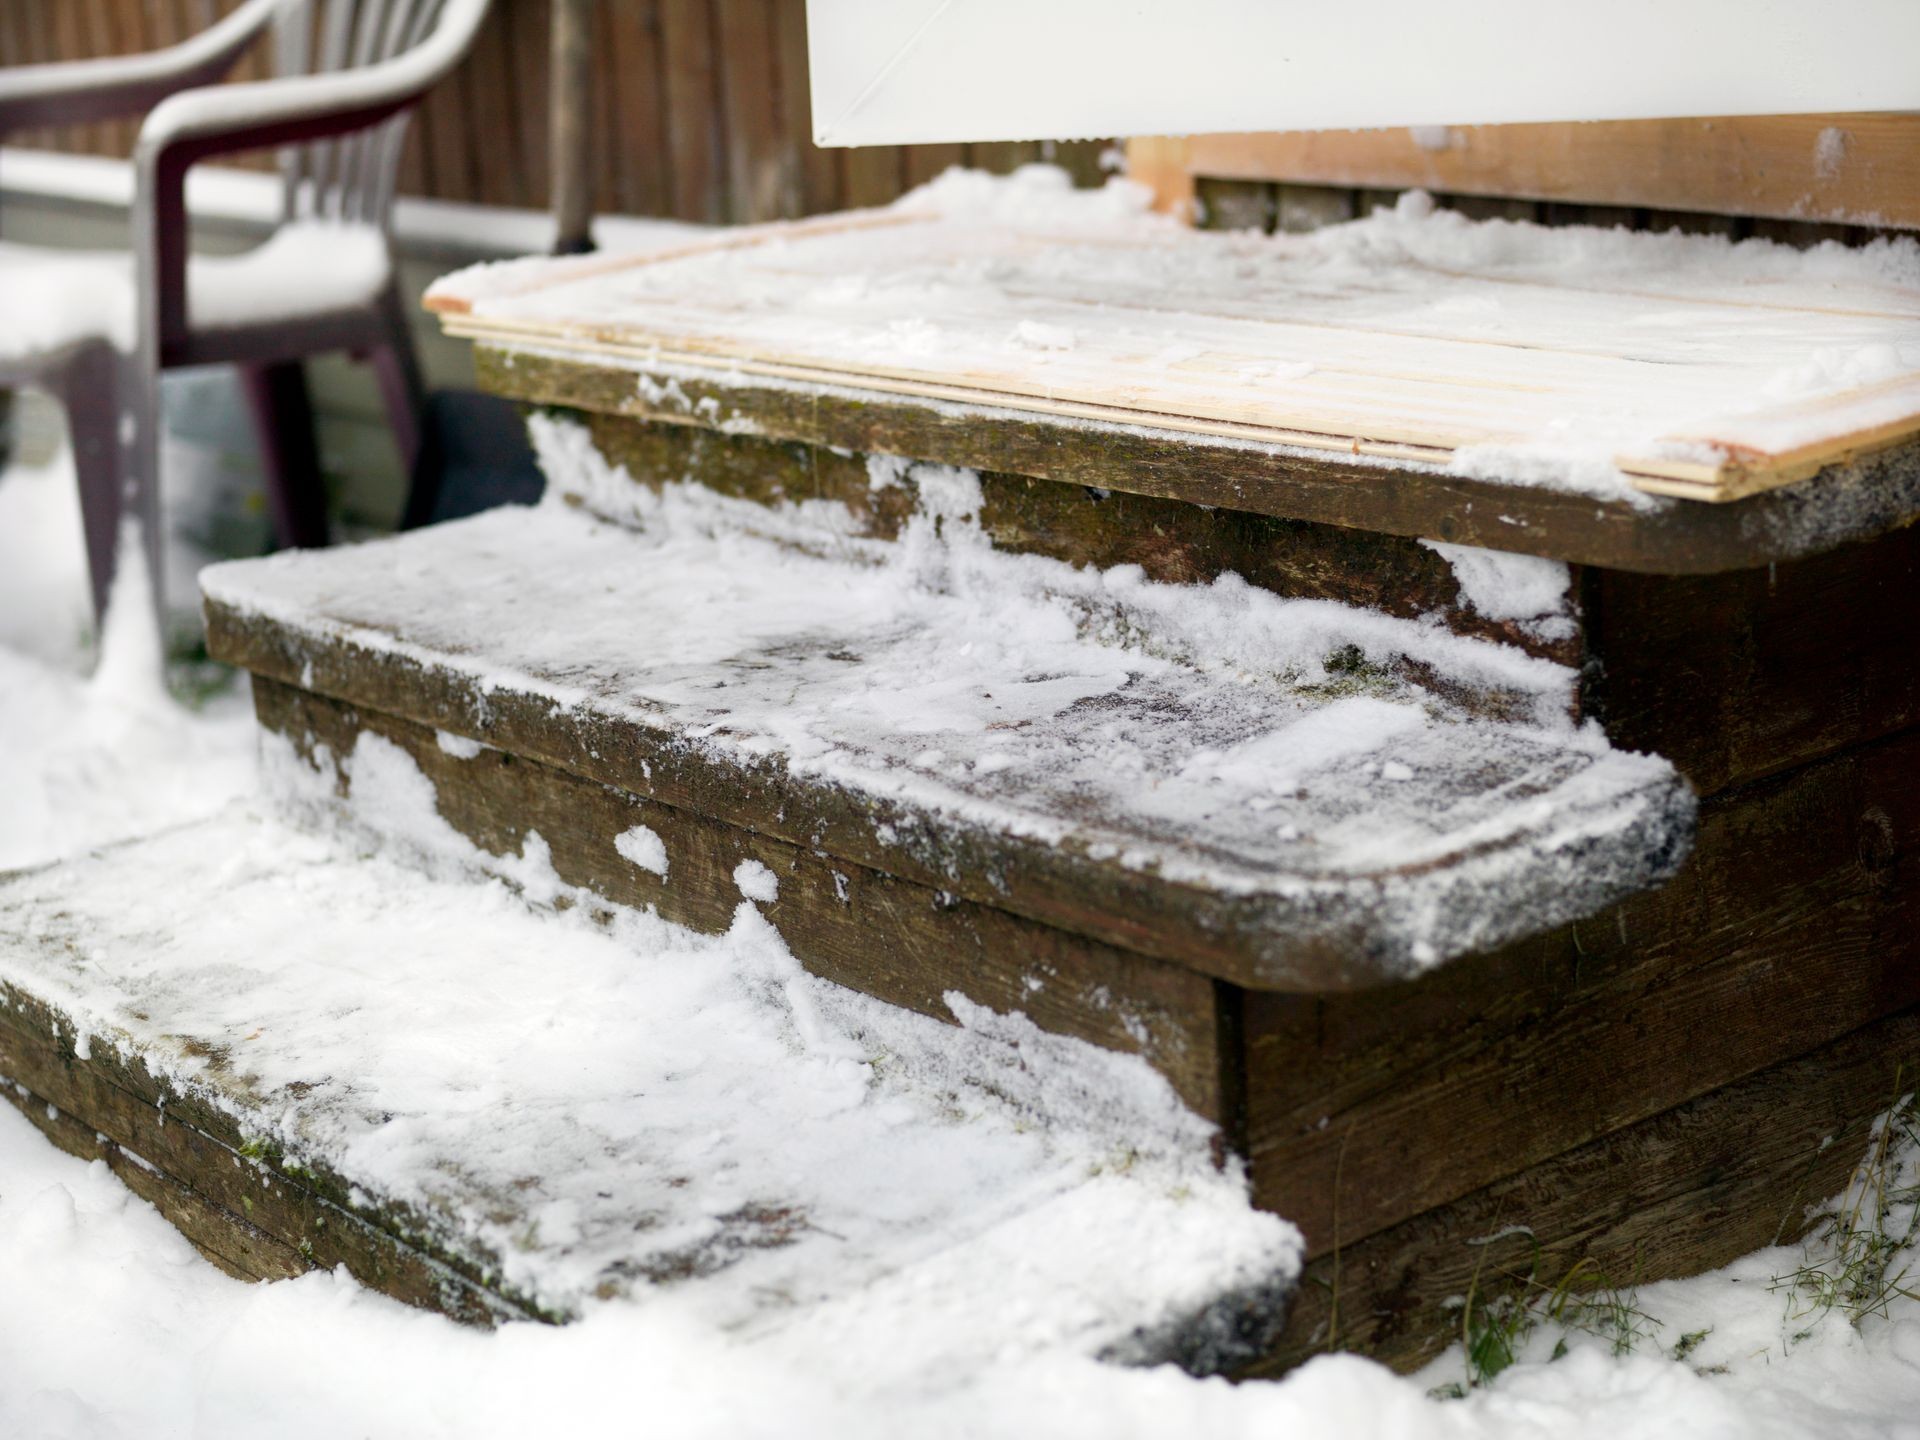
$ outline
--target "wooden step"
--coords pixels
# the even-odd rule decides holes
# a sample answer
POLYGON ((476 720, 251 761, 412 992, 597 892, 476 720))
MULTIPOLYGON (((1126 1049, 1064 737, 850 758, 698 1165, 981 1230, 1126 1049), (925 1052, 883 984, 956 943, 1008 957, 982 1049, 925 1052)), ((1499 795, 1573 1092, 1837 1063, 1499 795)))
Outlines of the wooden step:
POLYGON ((1820 256, 1678 236, 1610 236, 1401 213, 1298 237, 1195 232, 1126 209, 1123 196, 1047 194, 1039 183, 971 178, 927 190, 890 209, 733 231, 682 251, 467 272, 438 284, 429 300, 451 333, 477 341, 485 383, 521 398, 1083 483, 1400 534, 1424 535, 1629 569, 1699 571, 1754 566, 1831 547, 1920 514, 1920 379, 1897 358, 1920 313, 1920 287, 1864 257, 1820 256), (1648 503, 1643 491, 1728 502, 1818 477, 1805 493, 1712 515, 1648 503))
POLYGON ((368 1286, 467 1321, 571 1320, 609 1299, 659 1304, 776 1355, 798 1334, 834 1334, 880 1384, 898 1367, 959 1376, 1008 1349, 1054 1349, 1210 1373, 1247 1364, 1272 1340, 1300 1262, 1297 1232, 1248 1206, 1238 1178, 1214 1170, 1209 1133, 1144 1066, 982 1011, 947 1027, 808 979, 748 911, 719 945, 630 913, 599 927, 577 914, 543 912, 485 879, 423 873, 349 835, 302 832, 244 802, 213 818, 0 881, 0 1092, 64 1149, 103 1160, 230 1274, 271 1279, 343 1264, 368 1286), (1111 1254, 1152 1250, 1154 1266, 1107 1264, 1111 1254))
POLYGON ((1325 991, 1368 986, 1559 924, 1660 881, 1685 854, 1693 799, 1664 761, 1619 752, 1566 716, 1573 675, 1565 667, 1423 625, 1322 602, 1285 602, 1227 578, 1207 587, 1172 587, 989 550, 973 519, 979 493, 970 476, 921 475, 922 511, 891 544, 846 536, 835 513, 775 512, 678 486, 636 532, 549 503, 343 550, 216 567, 204 575, 211 651, 272 681, 474 742, 767 838, 846 870, 849 865, 1200 973, 1259 988, 1325 991))

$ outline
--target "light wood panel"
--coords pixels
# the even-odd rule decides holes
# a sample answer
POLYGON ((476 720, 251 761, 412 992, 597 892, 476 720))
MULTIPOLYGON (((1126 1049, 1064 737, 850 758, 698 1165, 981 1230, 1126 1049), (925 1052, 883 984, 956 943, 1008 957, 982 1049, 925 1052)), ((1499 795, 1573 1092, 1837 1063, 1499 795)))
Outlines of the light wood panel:
POLYGON ((1410 239, 1390 262, 1250 237, 1144 225, 1100 228, 891 211, 734 233, 710 245, 518 275, 511 295, 483 276, 432 298, 453 335, 632 362, 714 367, 790 382, 855 384, 864 390, 1447 467, 1462 450, 1511 447, 1572 474, 1624 445, 1614 462, 1631 484, 1657 493, 1721 502, 1790 483, 1920 433, 1920 377, 1906 376, 1785 403, 1764 398, 1777 378, 1820 352, 1899 346, 1920 334, 1920 290, 1865 271, 1851 279, 1721 267, 1713 254, 1559 264, 1550 235, 1487 259, 1410 239))
POLYGON ((1134 139, 1127 146, 1131 172, 1154 189, 1162 209, 1185 214, 1195 177, 1312 183, 1367 188, 1422 188, 1442 192, 1904 228, 1920 227, 1920 114, 1864 113, 1304 132, 1134 139))

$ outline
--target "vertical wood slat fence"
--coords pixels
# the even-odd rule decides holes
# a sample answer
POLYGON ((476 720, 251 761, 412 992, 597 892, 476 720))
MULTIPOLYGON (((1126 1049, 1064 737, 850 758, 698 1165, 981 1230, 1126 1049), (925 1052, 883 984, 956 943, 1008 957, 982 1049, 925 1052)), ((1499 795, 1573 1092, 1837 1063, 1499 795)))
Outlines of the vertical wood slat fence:
MULTIPOLYGON (((956 163, 1003 172, 1043 157, 1063 165, 1082 183, 1098 183, 1103 142, 943 145, 826 150, 811 144, 804 0, 598 0, 594 7, 593 156, 596 210, 717 222, 752 222, 885 202, 956 163)), ((535 208, 548 206, 549 0, 498 0, 472 54, 416 115, 403 162, 402 193, 456 201, 535 208)), ((212 22, 238 0, 0 0, 0 65, 128 52, 167 45, 212 22)), ((138 124, 126 121, 54 133, 14 135, 9 143, 109 155, 128 154, 138 124)), ((256 79, 269 71, 265 47, 255 47, 238 74, 256 79)))

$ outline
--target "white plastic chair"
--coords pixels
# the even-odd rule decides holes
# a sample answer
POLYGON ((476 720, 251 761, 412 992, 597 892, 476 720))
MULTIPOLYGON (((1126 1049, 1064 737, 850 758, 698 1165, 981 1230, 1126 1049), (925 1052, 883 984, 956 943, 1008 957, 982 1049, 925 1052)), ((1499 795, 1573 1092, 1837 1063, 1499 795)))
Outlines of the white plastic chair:
POLYGON ((144 534, 151 584, 161 594, 163 542, 158 456, 158 375, 173 366, 229 362, 240 367, 260 431, 276 533, 284 545, 324 544, 326 515, 301 362, 308 356, 341 349, 373 360, 404 465, 410 470, 417 449, 421 383, 391 253, 389 221, 405 123, 411 108, 465 55, 491 0, 244 0, 229 16, 192 39, 158 53, 0 69, 0 137, 24 129, 88 121, 152 107, 136 142, 131 252, 84 255, 0 243, 0 386, 41 384, 63 400, 72 430, 96 611, 105 614, 123 508, 131 500, 144 534), (284 191, 281 227, 259 248, 236 257, 190 257, 184 181, 191 166, 211 156, 280 148, 284 191), (278 75, 263 81, 215 85, 271 24, 278 75))

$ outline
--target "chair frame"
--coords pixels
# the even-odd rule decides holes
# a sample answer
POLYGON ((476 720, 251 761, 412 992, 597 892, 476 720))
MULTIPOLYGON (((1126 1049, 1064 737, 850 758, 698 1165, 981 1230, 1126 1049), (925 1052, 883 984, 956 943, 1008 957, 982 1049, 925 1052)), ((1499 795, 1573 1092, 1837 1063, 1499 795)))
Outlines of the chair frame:
POLYGON ((138 304, 135 348, 123 357, 99 340, 0 366, 0 382, 45 384, 65 402, 72 427, 97 614, 103 615, 112 583, 114 543, 128 501, 141 525, 158 615, 164 589, 158 385, 162 370, 186 364, 229 363, 239 365, 263 443, 276 533, 283 544, 324 544, 326 517, 301 362, 308 356, 341 349, 372 360, 406 469, 417 454, 422 383, 402 298, 392 278, 375 304, 289 321, 195 328, 189 315, 187 175, 194 165, 216 156, 279 148, 285 185, 282 223, 308 217, 387 230, 406 115, 464 57, 488 11, 491 0, 333 0, 327 9, 320 70, 304 72, 316 0, 244 0, 218 23, 173 47, 144 54, 0 69, 0 138, 17 130, 98 120, 150 108, 134 150, 135 194, 130 218, 138 304), (264 81, 218 83, 272 24, 282 73, 264 81))

